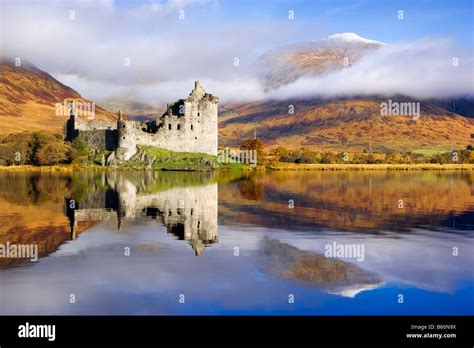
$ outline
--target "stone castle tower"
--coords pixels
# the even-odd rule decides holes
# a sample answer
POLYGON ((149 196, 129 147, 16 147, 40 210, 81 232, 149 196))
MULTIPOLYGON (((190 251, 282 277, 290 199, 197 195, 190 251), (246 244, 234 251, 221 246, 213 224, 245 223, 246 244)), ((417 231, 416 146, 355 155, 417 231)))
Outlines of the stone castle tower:
POLYGON ((120 161, 128 161, 137 151, 137 146, 153 146, 177 152, 190 152, 217 155, 218 137, 218 98, 206 92, 197 80, 194 89, 186 99, 181 99, 168 105, 164 114, 151 121, 133 121, 125 120, 120 113, 117 121, 95 120, 81 120, 72 113, 67 124, 67 139, 72 140, 78 137, 85 141, 91 147, 100 147, 115 151, 115 158, 120 161))

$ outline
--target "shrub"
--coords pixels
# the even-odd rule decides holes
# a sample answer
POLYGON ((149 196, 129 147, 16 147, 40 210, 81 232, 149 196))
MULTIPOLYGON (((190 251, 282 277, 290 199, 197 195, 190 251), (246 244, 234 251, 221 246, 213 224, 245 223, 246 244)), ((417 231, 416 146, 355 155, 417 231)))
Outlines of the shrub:
POLYGON ((80 163, 85 162, 88 160, 89 150, 87 143, 83 141, 78 138, 76 138, 73 142, 69 152, 69 161, 73 163, 80 163))
POLYGON ((32 152, 31 142, 32 138, 31 133, 24 132, 22 133, 10 134, 1 138, 0 139, 0 158, 1 162, 5 165, 26 164, 31 162, 32 155, 33 151, 32 152))
POLYGON ((324 152, 321 159, 321 163, 326 164, 336 163, 336 156, 332 153, 328 152, 324 152))
POLYGON ((288 150, 285 148, 281 146, 280 146, 275 149, 274 148, 273 154, 277 156, 281 156, 286 155, 288 154, 288 150))
POLYGON ((48 143, 40 148, 36 153, 35 158, 36 156, 36 162, 41 165, 54 165, 66 162, 69 158, 69 150, 68 146, 61 141, 57 141, 48 143))
POLYGON ((298 160, 299 162, 297 163, 305 163, 309 164, 314 163, 319 163, 319 161, 315 154, 310 153, 306 153, 301 156, 302 157, 298 160))
POLYGON ((263 143, 258 139, 247 139, 242 142, 240 146, 240 150, 256 150, 257 152, 257 157, 260 162, 264 157, 263 147, 263 143))
POLYGON ((292 156, 288 155, 282 155, 280 158, 280 160, 281 162, 294 163, 294 158, 292 156))
POLYGON ((291 153, 291 157, 292 157, 294 162, 298 163, 300 162, 298 162, 301 157, 302 157, 303 153, 302 151, 297 149, 298 150, 293 150, 291 153))

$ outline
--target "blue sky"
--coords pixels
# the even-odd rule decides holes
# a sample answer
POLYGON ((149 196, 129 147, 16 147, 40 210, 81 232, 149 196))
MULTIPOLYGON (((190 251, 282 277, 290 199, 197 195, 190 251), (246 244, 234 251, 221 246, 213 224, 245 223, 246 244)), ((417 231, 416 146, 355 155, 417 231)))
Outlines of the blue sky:
MULTIPOLYGON (((233 22, 249 22, 261 21, 263 26, 266 21, 287 20, 289 10, 295 11, 295 25, 306 25, 311 28, 304 37, 300 35, 301 41, 318 39, 334 33, 343 32, 355 32, 362 36, 389 43, 406 42, 428 37, 449 38, 461 44, 474 45, 474 0, 466 0, 333 0, 218 0, 204 3, 198 2, 188 5, 187 16, 198 23, 204 19, 208 22, 219 24, 233 22), (397 17, 399 9, 403 11, 404 19, 400 21, 397 17)), ((115 3, 119 6, 132 7, 149 4, 151 1, 141 1, 120 0, 115 3)))

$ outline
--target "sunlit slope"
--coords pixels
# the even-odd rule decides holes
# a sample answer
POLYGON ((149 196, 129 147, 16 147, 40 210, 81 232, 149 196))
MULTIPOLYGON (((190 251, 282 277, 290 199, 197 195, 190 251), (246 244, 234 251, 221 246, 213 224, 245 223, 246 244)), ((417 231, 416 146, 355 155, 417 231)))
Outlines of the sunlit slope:
MULTIPOLYGON (((322 99, 254 102, 236 105, 224 105, 220 114, 219 133, 219 142, 221 146, 232 146, 239 145, 242 139, 253 137, 255 131, 266 147, 284 146, 290 148, 303 147, 353 152, 368 151, 411 151, 436 148, 449 150, 451 147, 464 148, 472 142, 471 136, 474 132, 474 119, 462 116, 446 109, 446 103, 433 100, 420 101, 420 117, 400 116, 381 116, 381 103, 387 102, 387 98, 376 97, 372 98, 322 99)), ((403 102, 408 99, 399 97, 392 100, 403 102)), ((411 98, 409 101, 418 102, 411 98)))
MULTIPOLYGON (((67 116, 57 116, 55 112, 55 107, 56 103, 63 103, 65 99, 74 99, 75 101, 84 103, 91 102, 85 99, 77 92, 71 88, 64 85, 45 72, 32 65, 26 64, 18 68, 8 60, 0 60, 0 134, 5 134, 23 131, 36 131, 40 130, 54 132, 62 132, 67 116)), ((95 108, 96 117, 100 119, 116 119, 115 115, 103 109, 96 105, 95 108)))

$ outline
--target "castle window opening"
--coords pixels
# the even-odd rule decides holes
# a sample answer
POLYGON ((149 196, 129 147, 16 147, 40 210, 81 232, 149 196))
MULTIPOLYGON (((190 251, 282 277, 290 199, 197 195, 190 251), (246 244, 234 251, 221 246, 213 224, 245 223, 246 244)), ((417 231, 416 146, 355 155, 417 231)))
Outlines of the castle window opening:
POLYGON ((168 124, 168 129, 171 130, 172 129, 172 125, 170 124, 168 124))
POLYGON ((177 130, 180 130, 180 124, 177 125, 177 130))
POLYGON ((193 130, 193 125, 191 125, 191 130, 193 130))

